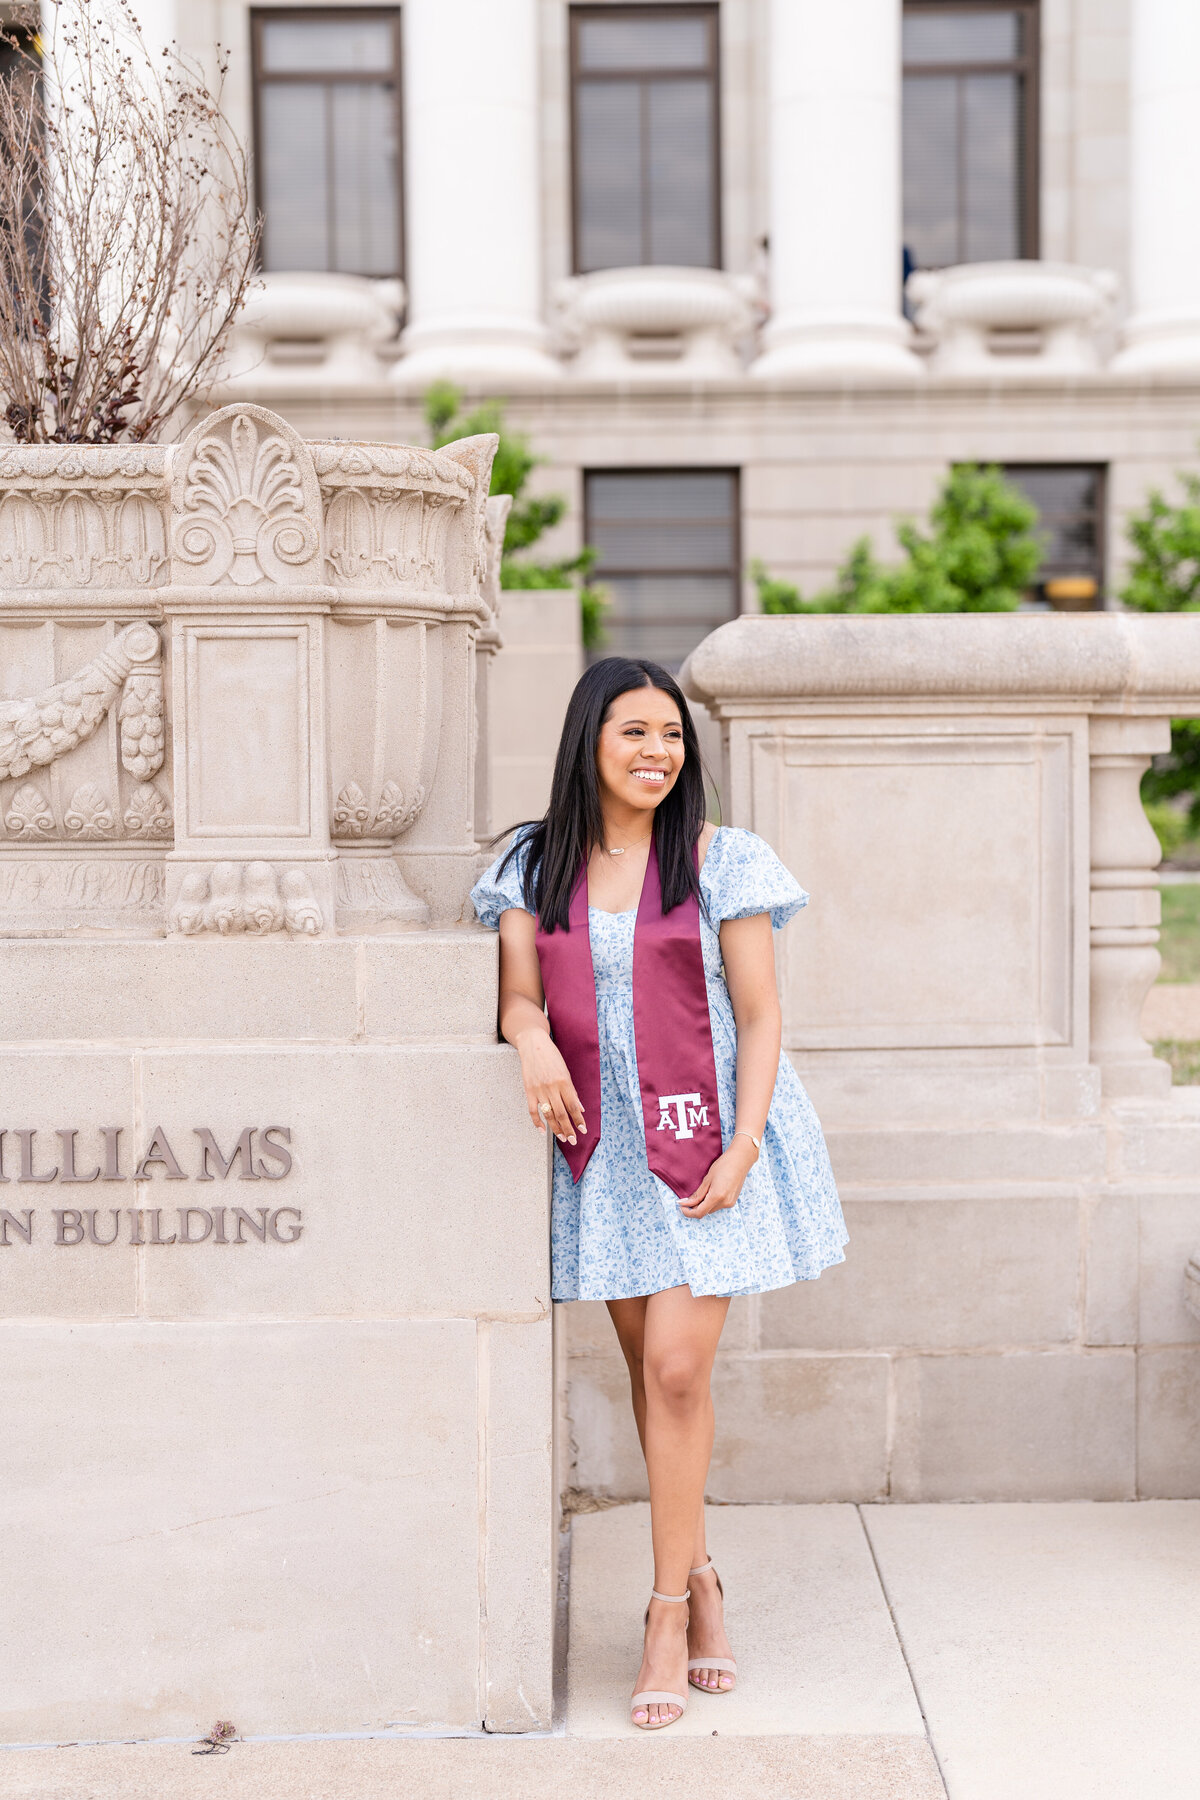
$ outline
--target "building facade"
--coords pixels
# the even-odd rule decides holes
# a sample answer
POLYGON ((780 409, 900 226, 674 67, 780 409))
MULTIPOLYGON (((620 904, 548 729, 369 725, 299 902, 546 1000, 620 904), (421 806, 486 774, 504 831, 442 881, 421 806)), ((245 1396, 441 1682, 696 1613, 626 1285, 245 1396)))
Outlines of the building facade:
POLYGON ((407 0, 402 7, 140 0, 146 33, 208 60, 217 40, 228 47, 227 109, 252 152, 263 227, 264 286, 251 303, 230 390, 277 405, 304 433, 406 439, 420 435, 420 397, 435 378, 501 398, 545 460, 536 480, 571 501, 551 552, 593 543, 610 597, 608 645, 678 663, 710 628, 755 603, 751 562, 814 592, 864 532, 886 558, 896 515, 923 513, 953 462, 998 462, 1038 503, 1047 549, 1034 605, 1111 605, 1119 591, 1127 513, 1194 455, 1200 363, 1200 233, 1190 192, 1200 160, 1200 14, 1171 0, 821 0, 644 0, 407 0))

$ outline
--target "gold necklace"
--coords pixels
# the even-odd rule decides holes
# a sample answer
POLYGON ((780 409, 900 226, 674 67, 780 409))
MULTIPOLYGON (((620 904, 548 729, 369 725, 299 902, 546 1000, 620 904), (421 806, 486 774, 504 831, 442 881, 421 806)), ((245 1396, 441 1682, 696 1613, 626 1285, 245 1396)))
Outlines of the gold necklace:
POLYGON ((652 841, 653 832, 644 839, 631 846, 621 846, 613 847, 605 846, 606 853, 612 856, 626 853, 626 849, 639 847, 652 841))

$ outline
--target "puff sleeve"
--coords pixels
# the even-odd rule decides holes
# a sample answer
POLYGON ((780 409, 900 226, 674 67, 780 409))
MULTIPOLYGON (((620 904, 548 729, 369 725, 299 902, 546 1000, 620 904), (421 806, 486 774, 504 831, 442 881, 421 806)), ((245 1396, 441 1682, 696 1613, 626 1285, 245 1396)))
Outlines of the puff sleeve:
POLYGON ((512 908, 527 910, 523 893, 523 877, 527 858, 528 832, 517 839, 517 850, 500 874, 501 866, 507 853, 507 847, 479 879, 471 891, 470 897, 480 921, 487 928, 497 930, 502 912, 512 908))
POLYGON ((780 929, 807 903, 809 898, 764 839, 743 828, 722 827, 715 833, 701 869, 701 886, 713 924, 768 912, 774 929, 780 929))

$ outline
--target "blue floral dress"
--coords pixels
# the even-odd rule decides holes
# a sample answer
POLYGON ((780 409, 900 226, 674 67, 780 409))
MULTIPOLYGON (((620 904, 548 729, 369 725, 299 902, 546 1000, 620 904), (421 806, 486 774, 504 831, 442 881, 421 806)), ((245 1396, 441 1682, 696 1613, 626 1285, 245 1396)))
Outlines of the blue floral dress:
MULTIPOLYGON (((821 1127, 786 1053, 782 1055, 759 1159, 747 1175, 736 1206, 691 1221, 681 1213, 676 1195, 648 1169, 635 1046, 632 977, 636 909, 616 914, 589 907, 589 930, 597 995, 601 1077, 601 1137, 577 1185, 556 1142, 554 1149, 552 1217, 552 1295, 555 1300, 626 1298, 688 1284, 695 1296, 755 1294, 816 1277, 829 1265, 842 1261, 847 1235, 821 1127)), ((747 830, 723 827, 715 831, 700 871, 702 938, 724 1147, 732 1138, 735 1107, 736 1026, 723 972, 718 930, 721 921, 767 912, 778 930, 806 903, 808 898, 765 841, 747 830)), ((523 905, 524 844, 501 877, 498 859, 474 887, 471 897, 482 924, 496 930, 502 911, 523 905)))

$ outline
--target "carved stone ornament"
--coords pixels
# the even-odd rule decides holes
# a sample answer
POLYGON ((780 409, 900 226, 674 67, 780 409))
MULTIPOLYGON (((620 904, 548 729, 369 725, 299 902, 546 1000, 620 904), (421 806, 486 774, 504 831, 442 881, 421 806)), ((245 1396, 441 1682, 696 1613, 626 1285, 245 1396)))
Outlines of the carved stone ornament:
POLYGON ((68 836, 89 840, 95 840, 113 837, 115 829, 115 818, 111 804, 95 784, 87 783, 76 790, 64 815, 64 825, 68 836))
POLYGON ((188 936, 203 933, 264 935, 284 929, 293 934, 316 935, 324 929, 324 919, 308 876, 300 869, 288 869, 278 879, 274 868, 263 860, 247 863, 219 862, 208 871, 191 869, 184 877, 170 919, 170 929, 188 936))
POLYGON ((310 453, 300 438, 277 416, 258 406, 230 406, 202 420, 172 454, 172 547, 174 580, 208 586, 252 587, 263 584, 291 586, 322 581, 321 546, 315 520, 321 519, 320 493, 310 453))
POLYGON ((56 823, 52 809, 40 789, 34 783, 25 783, 14 794, 4 818, 5 829, 13 837, 25 840, 45 840, 53 837, 56 823))
POLYGON ((407 800, 396 782, 389 780, 384 783, 372 828, 374 834, 389 838, 398 837, 412 825, 424 805, 426 796, 424 787, 418 783, 411 797, 407 800))
POLYGON ((27 699, 0 702, 0 779, 21 777, 32 768, 50 764, 90 737, 105 718, 119 689, 136 668, 145 682, 147 698, 152 684, 158 686, 158 768, 162 763, 161 676, 158 670, 160 643, 157 631, 149 623, 139 622, 127 626, 100 655, 68 680, 60 682, 27 699))
POLYGON ((156 587, 168 564, 163 519, 159 506, 151 496, 99 487, 77 491, 31 487, 5 495, 0 503, 0 574, 4 587, 22 589, 156 587))
POLYGON ((121 728, 121 758, 124 769, 142 783, 147 781, 162 768, 165 746, 164 706, 161 673, 134 673, 127 678, 118 715, 121 728))
POLYGON ((160 841, 171 838, 173 823, 171 807, 153 783, 145 781, 134 788, 126 807, 123 821, 127 834, 132 838, 160 841))
POLYGON ((371 818, 370 808, 361 788, 354 782, 349 782, 339 791, 334 809, 332 835, 336 838, 359 839, 365 835, 371 818))
POLYGON ((388 779, 384 784, 374 814, 361 788, 353 781, 344 785, 338 794, 334 809, 332 834, 335 840, 354 841, 366 838, 395 839, 412 825, 423 807, 426 797, 424 786, 419 783, 407 801, 398 783, 388 779))
POLYGON ((0 901, 6 930, 18 929, 21 935, 47 935, 77 928, 81 923, 109 928, 131 924, 160 930, 165 893, 165 875, 162 857, 155 861, 77 857, 36 859, 8 854, 0 858, 0 901))
POLYGON ((330 499, 326 522, 330 579, 341 586, 385 587, 393 584, 435 587, 445 564, 449 524, 462 505, 462 495, 429 491, 366 490, 360 487, 341 490, 330 499))

